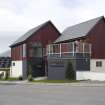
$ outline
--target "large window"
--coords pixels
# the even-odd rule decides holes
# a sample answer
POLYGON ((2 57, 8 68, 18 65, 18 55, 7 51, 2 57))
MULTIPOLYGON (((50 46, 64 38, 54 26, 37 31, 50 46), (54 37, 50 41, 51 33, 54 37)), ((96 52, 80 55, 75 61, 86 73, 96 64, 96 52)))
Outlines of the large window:
POLYGON ((42 48, 40 47, 36 47, 38 48, 34 48, 34 57, 42 57, 42 48))
POLYGON ((53 53, 59 53, 60 51, 60 45, 59 44, 55 44, 53 47, 53 53))
POLYGON ((29 56, 32 57, 42 57, 42 48, 41 47, 37 47, 35 48, 31 48, 29 51, 29 56))

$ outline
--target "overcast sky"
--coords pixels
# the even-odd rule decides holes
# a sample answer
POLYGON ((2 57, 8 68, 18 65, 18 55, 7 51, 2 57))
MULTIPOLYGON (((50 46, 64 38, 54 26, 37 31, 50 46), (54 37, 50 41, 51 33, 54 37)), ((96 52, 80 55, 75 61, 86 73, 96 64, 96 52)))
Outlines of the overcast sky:
POLYGON ((88 20, 92 18, 98 17, 104 15, 105 13, 105 0, 0 0, 0 53, 5 51, 9 49, 9 47, 8 46, 20 36, 22 35, 30 29, 46 21, 51 20, 60 31, 61 32, 68 26, 70 26, 74 24, 88 20))

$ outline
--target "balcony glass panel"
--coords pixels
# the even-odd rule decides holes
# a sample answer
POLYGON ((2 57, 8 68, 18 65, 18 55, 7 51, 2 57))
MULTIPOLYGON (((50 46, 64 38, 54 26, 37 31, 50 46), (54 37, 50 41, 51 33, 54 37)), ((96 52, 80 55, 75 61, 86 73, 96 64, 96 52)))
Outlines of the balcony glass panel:
POLYGON ((52 55, 56 54, 62 56, 66 54, 71 54, 73 56, 78 53, 79 55, 79 53, 82 54, 89 53, 90 55, 91 51, 91 44, 87 43, 80 42, 76 43, 74 42, 70 42, 68 43, 54 44, 48 45, 47 50, 48 50, 48 54, 51 55, 52 53, 52 55))

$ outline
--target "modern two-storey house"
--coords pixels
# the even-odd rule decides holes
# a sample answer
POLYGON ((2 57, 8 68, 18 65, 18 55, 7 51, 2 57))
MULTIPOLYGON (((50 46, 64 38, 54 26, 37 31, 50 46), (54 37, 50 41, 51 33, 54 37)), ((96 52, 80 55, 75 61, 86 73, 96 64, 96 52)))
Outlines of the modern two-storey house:
POLYGON ((46 47, 47 45, 52 43, 59 37, 60 33, 57 29, 53 24, 51 21, 48 21, 30 30, 25 34, 14 42, 10 47, 11 47, 11 58, 12 60, 10 74, 11 77, 17 77, 22 76, 23 78, 27 78, 28 74, 31 72, 33 77, 44 76, 45 76, 47 71, 46 62, 46 47))

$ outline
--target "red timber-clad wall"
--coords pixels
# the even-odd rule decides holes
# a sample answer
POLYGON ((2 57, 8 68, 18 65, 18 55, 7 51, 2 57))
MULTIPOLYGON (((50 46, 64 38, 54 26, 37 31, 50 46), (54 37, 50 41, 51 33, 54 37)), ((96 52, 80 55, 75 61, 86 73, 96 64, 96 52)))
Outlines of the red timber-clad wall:
POLYGON ((104 18, 100 20, 89 33, 87 38, 86 41, 92 44, 92 53, 91 57, 94 59, 105 59, 105 22, 104 18))
POLYGON ((63 43, 61 45, 61 51, 64 52, 69 52, 70 51, 69 46, 69 44, 63 43))
POLYGON ((11 56, 13 61, 20 60, 22 60, 22 45, 18 45, 16 46, 11 48, 11 56))
MULTIPOLYGON (((37 43, 37 42, 42 44, 43 48, 46 48, 46 44, 47 45, 53 42, 59 37, 60 33, 59 32, 51 22, 48 22, 48 23, 36 32, 29 37, 24 43, 26 43, 26 48, 28 52, 30 49, 30 45, 29 47, 30 43, 32 44, 35 43, 37 43)), ((23 45, 22 44, 18 44, 20 45, 17 45, 11 48, 11 52, 12 60, 16 60, 14 61, 19 60, 23 60, 21 59, 25 60, 24 59, 22 56, 22 52, 23 54, 22 50, 23 48, 22 49, 23 45)), ((28 56, 28 55, 24 58, 26 59, 28 56)))
POLYGON ((48 22, 47 24, 38 31, 32 35, 32 36, 28 38, 26 42, 27 43, 28 51, 29 49, 30 42, 31 44, 34 43, 41 43, 43 48, 46 48, 46 44, 47 45, 53 42, 59 37, 60 33, 59 32, 52 23, 48 22))

